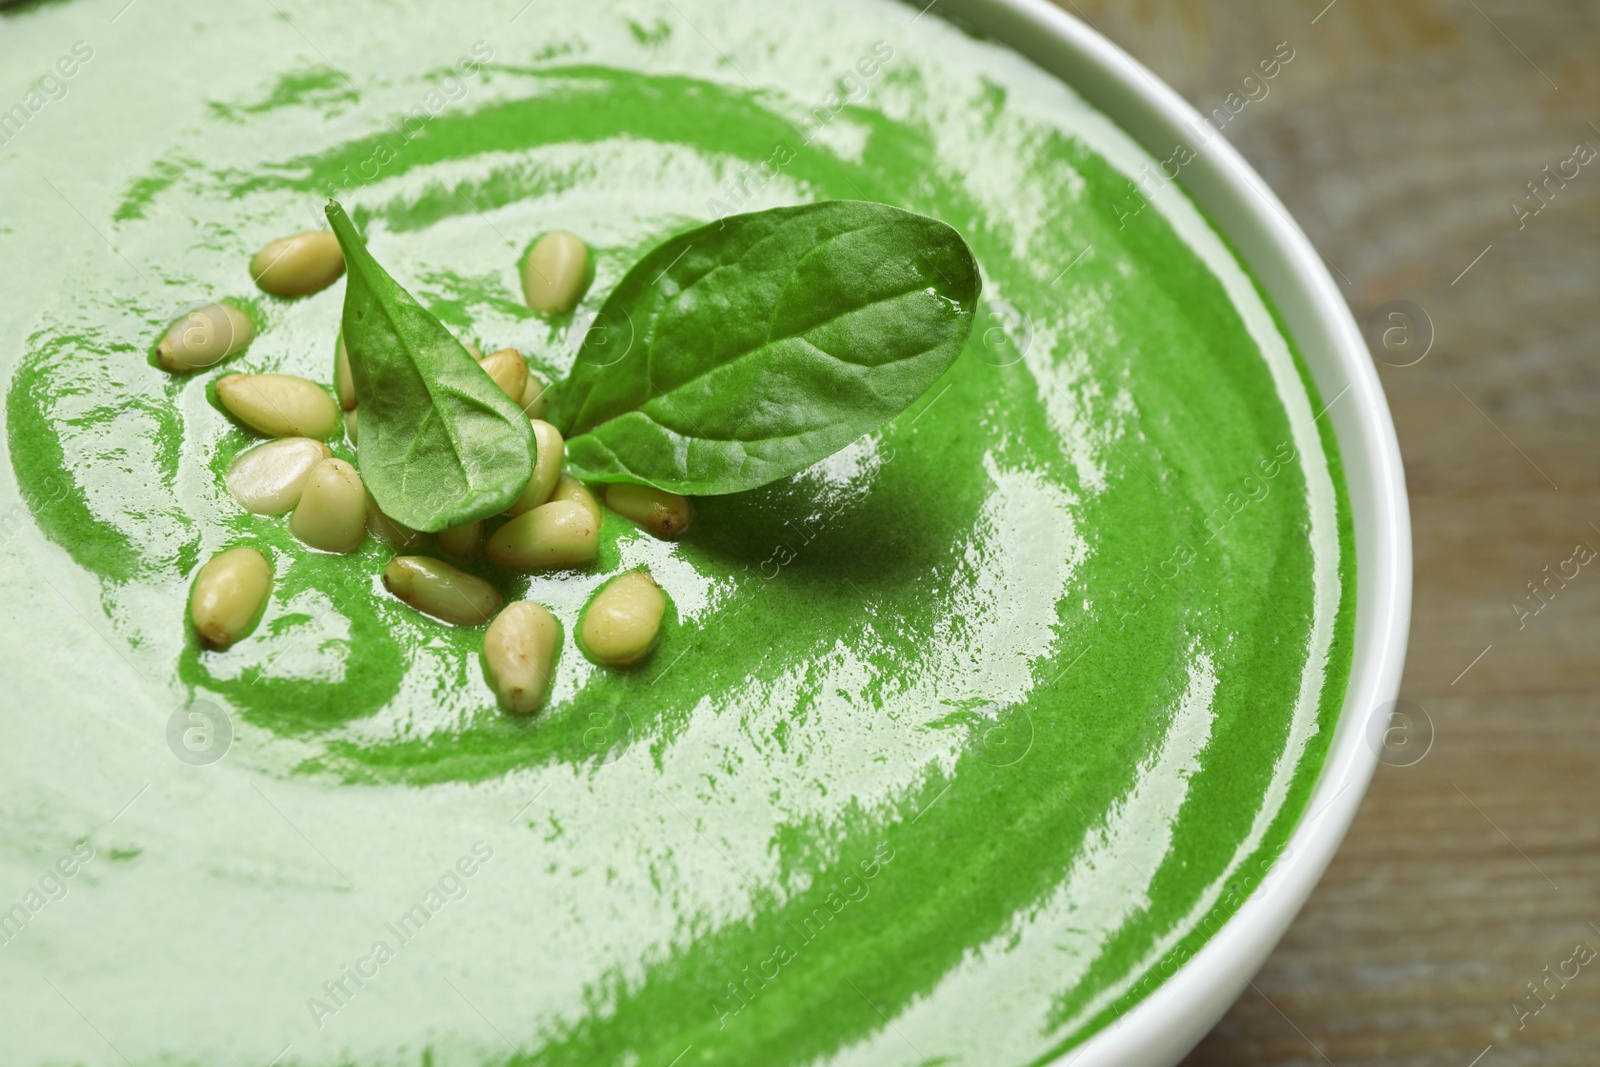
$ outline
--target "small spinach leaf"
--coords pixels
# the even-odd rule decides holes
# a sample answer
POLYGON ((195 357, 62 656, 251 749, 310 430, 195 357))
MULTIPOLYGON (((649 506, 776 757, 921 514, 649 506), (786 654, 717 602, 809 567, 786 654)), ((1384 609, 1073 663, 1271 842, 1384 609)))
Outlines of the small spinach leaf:
POLYGON ((364 481, 384 514, 419 531, 434 532, 493 515, 512 505, 531 477, 535 449, 530 420, 449 332, 375 261, 340 204, 331 200, 326 213, 342 248, 348 271, 342 325, 360 415, 357 460, 364 481))
POLYGON ((954 363, 971 331, 981 280, 972 253, 958 233, 945 223, 883 204, 858 201, 829 201, 735 216, 670 239, 640 259, 606 300, 579 351, 573 372, 554 392, 551 418, 566 437, 567 467, 580 479, 604 482, 642 482, 677 493, 707 495, 739 492, 791 475, 843 448, 904 411, 954 363))

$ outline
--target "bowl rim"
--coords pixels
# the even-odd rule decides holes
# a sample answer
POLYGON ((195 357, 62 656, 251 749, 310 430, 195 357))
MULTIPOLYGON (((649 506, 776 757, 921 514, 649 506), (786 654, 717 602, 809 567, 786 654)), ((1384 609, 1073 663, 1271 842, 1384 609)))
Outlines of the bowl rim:
POLYGON ((1085 22, 1045 0, 936 0, 940 13, 1019 53, 1068 85, 1160 160, 1178 141, 1195 149, 1195 161, 1184 165, 1177 182, 1205 211, 1273 302, 1320 392, 1339 445, 1355 534, 1356 612, 1351 669, 1346 694, 1319 778, 1281 856, 1258 887, 1216 933, 1152 992, 1111 1023, 1050 1062, 1060 1067, 1169 1067, 1188 1053, 1237 999, 1302 907, 1349 828, 1375 768, 1403 670, 1411 609, 1412 546, 1404 471, 1389 408, 1367 345, 1321 255, 1256 171, 1201 113, 1137 60, 1085 22))

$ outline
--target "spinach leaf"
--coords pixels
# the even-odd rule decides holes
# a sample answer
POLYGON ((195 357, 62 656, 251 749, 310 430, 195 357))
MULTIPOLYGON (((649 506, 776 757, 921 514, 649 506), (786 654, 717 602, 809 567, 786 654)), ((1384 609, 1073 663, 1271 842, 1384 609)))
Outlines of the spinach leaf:
POLYGON ((581 480, 641 483, 683 494, 713 495, 743 491, 791 475, 839 450, 904 411, 954 363, 970 333, 981 282, 971 250, 950 225, 886 205, 859 201, 831 201, 729 217, 670 239, 640 259, 606 300, 582 343, 572 374, 554 390, 550 418, 565 435, 567 468, 581 480))
POLYGON ((348 273, 342 325, 360 416, 357 456, 362 478, 384 514, 419 531, 434 532, 499 513, 513 503, 530 479, 535 456, 531 422, 443 325, 378 265, 337 200, 325 210, 343 251, 348 273))

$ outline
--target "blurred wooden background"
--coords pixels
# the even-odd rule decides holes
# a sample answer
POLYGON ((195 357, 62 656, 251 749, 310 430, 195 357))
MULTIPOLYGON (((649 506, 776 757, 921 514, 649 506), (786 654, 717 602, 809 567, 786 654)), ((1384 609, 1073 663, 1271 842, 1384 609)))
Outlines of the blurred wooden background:
MULTIPOLYGON (((1434 323, 1435 344, 1418 364, 1380 367, 1405 457, 1415 531, 1415 611, 1403 694, 1432 721, 1433 747, 1417 764, 1381 766, 1350 836, 1298 921, 1242 999, 1186 1062, 1187 1067, 1274 1065, 1437 1067, 1600 1064, 1600 956, 1600 872, 1600 562, 1581 564, 1600 541, 1600 158, 1576 162, 1600 143, 1600 3, 1569 0, 1056 0, 1151 67, 1205 113, 1222 106, 1258 63, 1286 41, 1295 57, 1227 126, 1226 134, 1273 186, 1335 269, 1358 323, 1391 300, 1412 300, 1434 323)), ((1380 353, 1393 365, 1411 361, 1405 350, 1380 353)))

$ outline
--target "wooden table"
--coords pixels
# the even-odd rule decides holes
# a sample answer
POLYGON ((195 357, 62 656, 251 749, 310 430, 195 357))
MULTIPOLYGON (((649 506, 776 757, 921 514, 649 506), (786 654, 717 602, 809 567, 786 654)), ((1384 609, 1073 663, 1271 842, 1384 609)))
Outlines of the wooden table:
POLYGON ((1427 311, 1437 334, 1432 350, 1415 366, 1380 366, 1405 458, 1415 532, 1415 610, 1403 696, 1421 706, 1436 731, 1432 750, 1414 766, 1381 766, 1349 837, 1303 913, 1246 994, 1185 1063, 1190 1067, 1268 1064, 1410 1067, 1600 1064, 1600 954, 1600 914, 1600 561, 1577 563, 1600 545, 1600 161, 1571 165, 1577 144, 1600 153, 1600 5, 1574 0, 1536 4, 1492 0, 1058 0, 1150 66, 1204 112, 1221 106, 1258 62, 1286 41, 1295 55, 1262 97, 1231 118, 1226 133, 1266 178, 1335 268, 1358 323, 1390 300, 1409 299, 1427 311), (1564 568, 1571 580, 1551 579, 1540 603, 1528 590, 1564 568), (1552 171, 1541 203, 1524 183, 1544 181, 1552 171))

